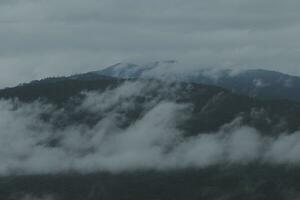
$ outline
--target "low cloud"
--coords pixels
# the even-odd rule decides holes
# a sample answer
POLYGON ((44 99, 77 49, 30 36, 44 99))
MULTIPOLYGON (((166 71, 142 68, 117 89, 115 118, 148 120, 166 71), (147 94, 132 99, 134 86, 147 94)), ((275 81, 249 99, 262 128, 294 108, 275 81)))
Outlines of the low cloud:
POLYGON ((85 173, 100 171, 120 172, 124 171, 150 169, 163 170, 189 168, 201 168, 223 163, 228 164, 247 164, 251 162, 258 162, 276 164, 300 164, 300 131, 287 135, 283 133, 276 137, 265 136, 254 128, 241 125, 239 119, 223 126, 218 132, 186 137, 184 131, 177 127, 188 118, 192 105, 179 103, 169 100, 161 101, 159 96, 152 101, 143 103, 144 111, 135 121, 125 126, 120 126, 125 117, 124 113, 133 111, 138 104, 133 96, 147 95, 147 88, 154 88, 158 86, 143 85, 140 81, 124 84, 116 88, 101 92, 85 93, 83 103, 76 109, 103 115, 95 126, 90 127, 83 124, 69 125, 60 129, 56 128, 40 119, 42 113, 52 113, 54 117, 64 114, 62 110, 55 110, 54 106, 42 104, 38 102, 27 104, 21 103, 16 100, 0 101, 0 172, 1 176, 16 174, 47 174, 74 171, 85 173))

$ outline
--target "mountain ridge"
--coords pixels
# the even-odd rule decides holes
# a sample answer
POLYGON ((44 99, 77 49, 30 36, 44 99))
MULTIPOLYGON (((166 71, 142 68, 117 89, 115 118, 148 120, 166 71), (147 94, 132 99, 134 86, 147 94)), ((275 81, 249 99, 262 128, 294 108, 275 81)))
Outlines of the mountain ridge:
POLYGON ((195 69, 182 73, 181 67, 185 67, 178 62, 173 60, 167 61, 155 61, 141 64, 129 63, 118 63, 110 66, 103 69, 69 76, 48 78, 42 79, 38 81, 33 81, 24 84, 39 84, 53 81, 55 82, 68 79, 73 80, 99 80, 115 78, 120 79, 156 79, 166 81, 194 83, 217 86, 222 87, 238 94, 265 99, 278 99, 296 101, 300 102, 300 93, 297 91, 300 90, 300 77, 289 75, 284 73, 271 70, 261 69, 235 70, 230 69, 202 68, 195 69))
POLYGON ((184 82, 190 82, 214 85, 228 89, 239 94, 270 99, 275 98, 282 99, 286 99, 294 101, 300 101, 300 94, 297 92, 300 88, 300 77, 290 75, 275 71, 262 69, 253 69, 237 71, 230 69, 217 69, 204 68, 197 70, 193 70, 189 73, 182 74, 180 70, 176 72, 177 69, 171 69, 175 65, 181 66, 175 61, 157 61, 142 65, 131 63, 119 63, 106 68, 102 70, 95 71, 90 73, 118 78, 141 78, 148 79, 150 78, 167 79, 184 82))

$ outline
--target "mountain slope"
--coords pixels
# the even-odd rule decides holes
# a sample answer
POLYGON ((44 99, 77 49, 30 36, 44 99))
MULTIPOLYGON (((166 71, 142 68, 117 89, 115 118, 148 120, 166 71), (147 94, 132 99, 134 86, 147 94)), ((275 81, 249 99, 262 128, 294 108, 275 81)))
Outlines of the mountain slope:
MULTIPOLYGON (((261 100, 245 96, 237 95, 221 88, 207 85, 176 82, 169 83, 153 80, 136 81, 137 83, 145 86, 143 93, 129 98, 134 102, 139 101, 139 104, 144 105, 155 100, 157 104, 164 101, 171 101, 180 103, 191 104, 193 108, 191 115, 185 127, 188 134, 194 135, 203 132, 215 131, 225 124, 231 122, 236 118, 242 116, 243 121, 246 125, 253 126, 266 134, 277 134, 284 131, 291 132, 295 131, 299 128, 300 122, 300 104, 287 101, 271 100, 261 100)), ((95 121, 86 116, 78 116, 83 114, 74 112, 75 106, 79 105, 82 100, 82 91, 92 91, 103 92, 109 89, 114 89, 127 82, 125 79, 106 78, 93 80, 61 78, 49 82, 44 80, 11 88, 0 90, 0 99, 8 99, 17 98, 22 101, 29 103, 38 100, 52 104, 71 112, 67 114, 70 121, 62 122, 66 124, 73 121, 73 123, 87 119, 92 120, 88 123, 97 123, 98 118, 94 116, 95 121)), ((127 111, 128 116, 133 117, 128 119, 129 124, 138 118, 145 110, 141 109, 127 111)), ((128 82, 136 82, 133 79, 128 82)))

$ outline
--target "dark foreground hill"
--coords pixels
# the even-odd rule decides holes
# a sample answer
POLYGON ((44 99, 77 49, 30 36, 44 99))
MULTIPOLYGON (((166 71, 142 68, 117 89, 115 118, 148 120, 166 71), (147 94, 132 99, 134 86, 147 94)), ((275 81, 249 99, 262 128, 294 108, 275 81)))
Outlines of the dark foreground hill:
POLYGON ((144 171, 128 172, 120 174, 102 173, 84 174, 86 175, 74 174, 44 175, 21 176, 0 178, 0 198, 8 200, 23 199, 30 200, 43 199, 48 200, 52 199, 63 200, 147 200, 197 200, 201 199, 206 200, 238 200, 242 199, 249 200, 280 200, 284 199, 291 200, 299 198, 300 182, 299 184, 300 173, 298 168, 289 168, 285 166, 271 166, 249 165, 247 166, 217 166, 204 169, 190 169, 178 171, 167 171, 163 172, 153 171, 144 171))

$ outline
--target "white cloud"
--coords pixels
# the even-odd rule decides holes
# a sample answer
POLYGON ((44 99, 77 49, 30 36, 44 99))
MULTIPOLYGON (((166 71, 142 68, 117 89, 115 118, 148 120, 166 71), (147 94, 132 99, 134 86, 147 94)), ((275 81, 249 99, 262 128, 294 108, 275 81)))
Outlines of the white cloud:
MULTIPOLYGON (((119 126, 121 113, 131 112, 136 104, 134 99, 140 95, 147 96, 157 85, 150 86, 145 83, 137 82, 135 83, 126 83, 116 88, 99 93, 88 93, 79 109, 104 115, 102 119, 92 128, 80 124, 70 125, 63 129, 55 129, 51 125, 40 120, 39 115, 45 112, 54 113, 56 117, 64 114, 62 110, 55 110, 53 106, 38 103, 26 104, 15 101, 0 101, 0 175, 19 174, 34 174, 57 173, 73 170, 83 173, 99 171, 107 171, 116 172, 140 169, 154 169, 161 170, 193 167, 200 168, 223 163, 236 163, 245 164, 256 161, 277 164, 300 164, 299 131, 289 135, 282 134, 276 138, 265 136, 253 128, 244 126, 238 119, 226 125, 217 132, 188 137, 183 136, 184 132, 177 126, 188 118, 191 105, 175 103, 171 101, 160 101, 159 94, 155 100, 145 104, 143 115, 124 129, 119 126), (49 141, 55 139, 59 142, 50 146, 49 141)), ((165 89, 161 88, 161 94, 166 94, 165 89)), ((174 92, 170 90, 170 95, 174 92)))

